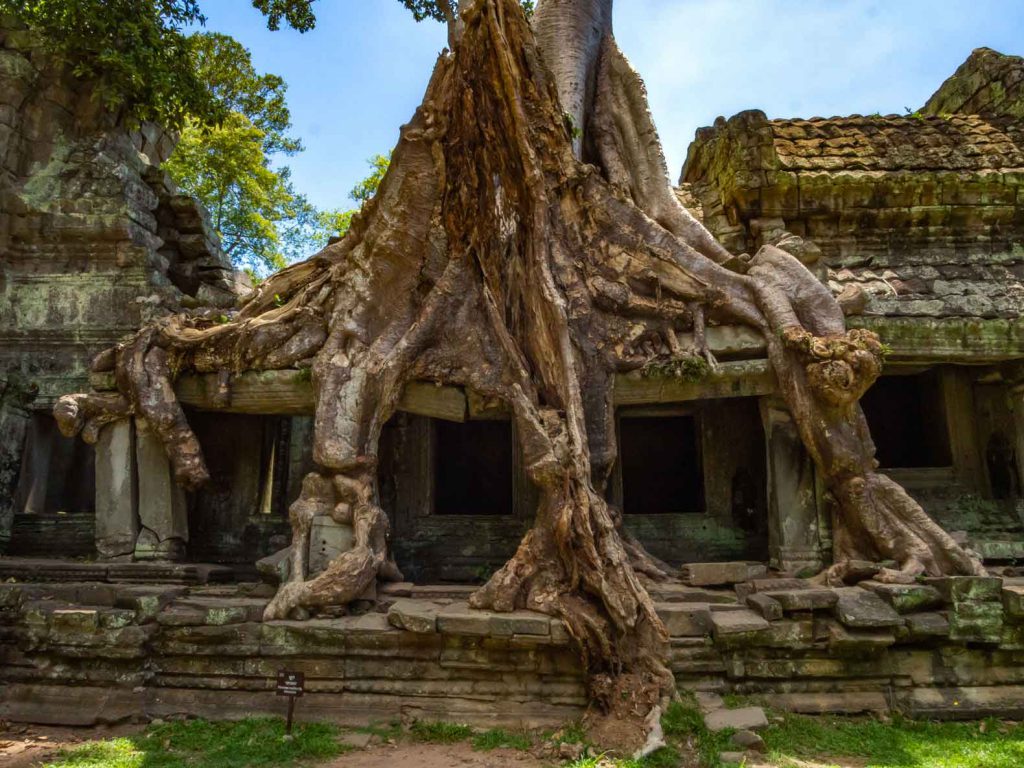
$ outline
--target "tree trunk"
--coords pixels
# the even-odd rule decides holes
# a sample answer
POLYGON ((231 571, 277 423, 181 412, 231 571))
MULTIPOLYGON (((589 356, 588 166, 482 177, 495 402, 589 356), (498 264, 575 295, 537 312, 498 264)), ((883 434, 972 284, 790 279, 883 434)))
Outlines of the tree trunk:
POLYGON ((131 410, 147 417, 164 440, 180 482, 192 487, 206 480, 205 462, 170 384, 177 371, 222 372, 226 398, 232 371, 310 366, 316 398, 314 457, 320 469, 307 477, 290 514, 294 532, 291 576, 267 609, 267 619, 286 617, 294 608, 343 604, 358 597, 375 578, 400 578, 388 550, 388 522, 376 495, 377 441, 407 382, 419 379, 464 386, 507 402, 516 424, 524 467, 540 493, 535 523, 510 561, 470 598, 474 606, 504 611, 523 606, 563 618, 587 668, 594 709, 633 723, 638 741, 648 717, 675 689, 666 661, 669 641, 641 578, 665 578, 667 569, 622 533, 619 515, 604 499, 603 488, 616 456, 611 387, 615 373, 651 365, 672 368, 707 352, 679 349, 676 333, 692 329, 699 339, 706 320, 749 324, 764 333, 780 386, 813 457, 840 505, 836 556, 887 556, 901 561, 900 579, 918 572, 973 572, 979 568, 892 481, 875 474, 874 449, 856 401, 879 374, 882 348, 873 333, 846 330, 833 298, 795 258, 769 247, 747 261, 733 259, 682 207, 667 184, 665 163, 640 81, 611 38, 610 0, 545 0, 536 11, 537 39, 514 0, 477 0, 461 11, 454 51, 439 58, 422 104, 403 132, 382 185, 342 241, 268 279, 227 324, 204 313, 173 317, 144 330, 97 365, 115 369, 121 396, 106 409, 94 396, 71 396, 58 405, 58 416, 69 433, 131 410), (314 579, 306 579, 305 549, 312 518, 323 513, 354 527, 354 546, 314 579))

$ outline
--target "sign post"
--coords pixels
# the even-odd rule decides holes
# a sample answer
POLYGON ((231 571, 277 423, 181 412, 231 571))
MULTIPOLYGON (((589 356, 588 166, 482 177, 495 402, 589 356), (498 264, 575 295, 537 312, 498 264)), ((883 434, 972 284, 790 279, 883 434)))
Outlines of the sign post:
POLYGON ((304 695, 304 673, 281 670, 277 673, 276 690, 276 695, 287 697, 288 703, 286 726, 286 740, 291 738, 295 699, 304 695))

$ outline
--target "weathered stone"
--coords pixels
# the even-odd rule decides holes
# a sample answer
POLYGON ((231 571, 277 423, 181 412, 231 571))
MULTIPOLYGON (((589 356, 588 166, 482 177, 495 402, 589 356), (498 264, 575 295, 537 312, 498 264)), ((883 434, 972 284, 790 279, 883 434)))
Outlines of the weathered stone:
POLYGON ((948 636, 950 629, 948 620, 943 614, 931 612, 925 612, 910 615, 905 618, 908 634, 911 639, 923 639, 948 636))
POLYGON ((1007 617, 1013 619, 1024 619, 1024 585, 1003 585, 1002 592, 1002 600, 1005 612, 1007 617))
POLYGON ((729 647, 734 647, 740 645, 755 644, 766 636, 770 625, 765 619, 751 611, 743 609, 738 611, 714 612, 710 614, 711 631, 715 641, 729 647))
POLYGON ((1003 607, 1001 602, 961 602, 952 604, 949 613, 950 639, 956 641, 969 641, 995 644, 1000 642, 1003 626, 1003 607))
POLYGON ((387 615, 389 622, 394 626, 414 633, 433 633, 438 631, 437 622, 438 605, 425 600, 407 599, 398 599, 390 608, 387 615))
POLYGON ((864 581, 858 585, 862 588, 868 589, 878 595, 887 602, 900 614, 906 614, 942 606, 943 602, 942 594, 935 588, 928 585, 914 584, 910 585, 885 583, 870 581, 864 581))
POLYGON ((825 588, 816 588, 812 589, 772 590, 757 593, 770 597, 779 603, 784 611, 788 612, 795 611, 824 610, 832 607, 838 602, 838 597, 835 591, 825 588))
POLYGON ((521 635, 545 637, 549 636, 551 622, 549 617, 543 614, 531 611, 519 610, 506 613, 492 613, 490 621, 490 634, 499 637, 506 637, 516 635, 521 635))
POLYGON ((951 603, 968 602, 978 602, 999 600, 1001 596, 1002 580, 997 577, 954 576, 944 577, 925 578, 924 582, 938 590, 944 600, 951 603))
POLYGON ((689 563, 682 566, 680 573, 681 579, 686 583, 692 586, 705 586, 728 585, 748 581, 748 566, 746 562, 723 562, 721 563, 689 563))
POLYGON ((131 555, 134 551, 139 527, 133 426, 129 418, 108 425, 101 430, 96 445, 96 488, 95 545, 99 556, 108 558, 131 555))
POLYGON ((756 733, 750 730, 739 730, 732 735, 731 740, 732 744, 744 750, 750 750, 758 752, 762 752, 766 751, 766 746, 764 740, 756 733))
POLYGON ((704 719, 706 727, 714 733, 728 729, 739 730, 755 730, 768 726, 768 721, 763 709, 759 707, 746 707, 735 709, 718 709, 707 714, 704 719))
POLYGON ((724 708, 724 700, 719 694, 707 691, 696 691, 694 694, 699 710, 705 715, 713 711, 724 708))
POLYGON ((738 751, 724 751, 719 754, 719 760, 722 765, 728 766, 739 765, 746 762, 746 753, 738 751))
POLYGON ((444 634, 485 636, 490 634, 491 622, 493 614, 488 611, 472 609, 465 603, 459 602, 442 608, 437 615, 437 631, 444 634))
POLYGON ((838 655, 853 654, 871 654, 893 645, 896 639, 892 630, 851 630, 834 621, 829 624, 829 649, 838 655))
POLYGON ((764 579, 755 579, 750 581, 750 585, 755 593, 788 590, 809 589, 813 588, 811 584, 804 579, 796 578, 766 578, 764 579))
POLYGON ((351 525, 336 522, 329 515, 319 515, 313 518, 310 531, 308 568, 311 576, 321 573, 330 562, 352 547, 354 534, 351 525))
POLYGON ((291 573, 291 547, 289 546, 256 561, 256 567, 261 578, 268 583, 276 585, 286 582, 289 578, 291 573))
POLYGON ((135 559, 176 559, 183 556, 185 544, 188 540, 187 504, 183 489, 174 481, 167 454, 162 444, 148 424, 143 419, 136 419, 136 454, 138 480, 140 532, 136 542, 135 559))
POLYGON ((782 618, 783 612, 783 607, 781 603, 773 597, 766 593, 756 593, 749 595, 746 599, 746 605, 759 614, 768 621, 775 621, 782 618))
POLYGON ((709 605, 704 603, 656 603, 655 606, 659 616, 665 624, 670 636, 677 637, 689 637, 702 636, 708 634, 710 626, 710 612, 709 605))
POLYGON ((838 597, 834 610, 836 616, 843 625, 853 628, 873 628, 896 627, 903 622, 893 608, 872 592, 856 587, 848 587, 835 590, 838 597))

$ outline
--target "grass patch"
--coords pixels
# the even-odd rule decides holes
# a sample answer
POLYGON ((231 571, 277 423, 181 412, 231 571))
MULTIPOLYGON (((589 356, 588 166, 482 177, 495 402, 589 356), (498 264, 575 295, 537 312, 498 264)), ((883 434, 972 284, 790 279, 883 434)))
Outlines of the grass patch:
POLYGON ((318 723, 300 724, 294 727, 292 741, 285 740, 284 720, 264 718, 233 722, 215 723, 199 720, 170 723, 152 727, 134 736, 89 743, 60 753, 54 761, 46 764, 46 768, 190 768, 201 765, 205 768, 270 768, 293 765, 296 761, 315 759, 330 759, 350 749, 338 741, 338 729, 331 725, 318 723))
POLYGON ((400 721, 391 721, 387 723, 372 723, 369 725, 355 728, 354 730, 361 733, 366 733, 375 736, 382 741, 389 741, 394 742, 400 740, 403 734, 403 730, 400 721))
POLYGON ((409 730, 416 740, 424 742, 448 744, 455 743, 470 738, 473 734, 472 728, 468 725, 437 721, 415 721, 409 730))
POLYGON ((800 759, 829 757, 836 758, 851 757, 866 760, 865 768, 1017 768, 1024 765, 1024 724, 1003 724, 995 719, 978 722, 926 722, 895 719, 891 722, 868 719, 799 716, 786 714, 781 723, 762 732, 771 762, 781 767, 793 766, 800 759))
POLYGON ((667 740, 674 742, 685 742, 692 745, 698 756, 701 765, 705 768, 716 768, 720 765, 719 753, 728 749, 732 730, 727 730, 715 733, 706 728, 703 716, 692 697, 684 695, 683 700, 671 704, 662 719, 662 724, 667 740))
POLYGON ((500 748, 507 748, 525 751, 532 747, 532 741, 528 734, 521 732, 511 732, 497 728, 474 735, 472 743, 473 749, 480 751, 489 751, 500 748))

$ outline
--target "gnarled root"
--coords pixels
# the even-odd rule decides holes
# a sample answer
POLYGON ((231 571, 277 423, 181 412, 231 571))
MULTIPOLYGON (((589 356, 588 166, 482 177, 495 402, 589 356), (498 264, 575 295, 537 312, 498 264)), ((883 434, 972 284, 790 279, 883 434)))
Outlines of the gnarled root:
POLYGON ((912 583, 920 575, 936 576, 946 574, 985 575, 984 567, 972 554, 962 548, 896 483, 886 476, 872 472, 864 476, 851 478, 833 489, 842 512, 835 517, 833 534, 836 563, 825 573, 828 582, 838 584, 849 576, 849 563, 854 560, 869 561, 895 560, 899 567, 895 569, 882 569, 872 578, 895 583, 912 583))
POLYGON ((301 497, 292 504, 289 512, 293 531, 290 580, 282 585, 264 613, 264 620, 285 619, 293 609, 344 605, 357 599, 368 590, 379 576, 391 580, 401 580, 401 574, 388 555, 388 517, 374 501, 373 480, 374 462, 363 462, 352 474, 339 473, 332 476, 312 472, 304 479, 301 497), (353 547, 331 561, 322 574, 308 580, 306 555, 313 518, 319 515, 328 515, 336 522, 353 526, 353 547))

